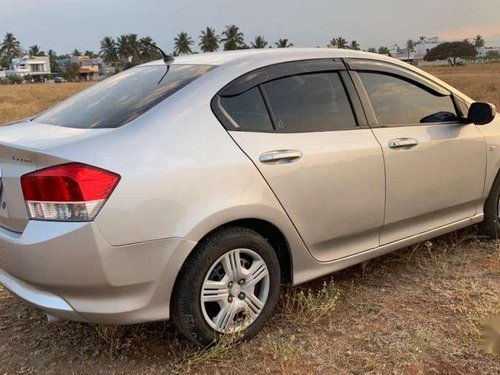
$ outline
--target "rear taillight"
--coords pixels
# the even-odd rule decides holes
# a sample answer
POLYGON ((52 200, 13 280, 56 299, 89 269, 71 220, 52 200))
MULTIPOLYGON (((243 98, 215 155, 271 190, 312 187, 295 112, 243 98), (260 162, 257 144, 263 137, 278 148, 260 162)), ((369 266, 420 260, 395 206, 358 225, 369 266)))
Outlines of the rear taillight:
POLYGON ((114 173, 88 165, 77 163, 69 163, 48 168, 30 173, 21 177, 21 184, 30 219, 41 220, 66 221, 90 221, 94 219, 120 180, 120 176, 114 173))

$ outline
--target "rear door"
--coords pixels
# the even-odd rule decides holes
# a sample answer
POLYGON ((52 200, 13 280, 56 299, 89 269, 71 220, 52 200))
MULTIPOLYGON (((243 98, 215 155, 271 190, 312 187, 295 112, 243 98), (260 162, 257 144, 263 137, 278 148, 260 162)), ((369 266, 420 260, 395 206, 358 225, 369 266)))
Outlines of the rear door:
POLYGON ((275 65, 249 73, 222 90, 213 102, 213 108, 235 141, 258 168, 281 203, 315 258, 322 261, 337 259, 379 246, 379 232, 383 223, 385 188, 383 156, 379 145, 372 132, 368 127, 357 95, 342 62, 328 59, 305 61, 275 65))
POLYGON ((374 133, 382 147, 385 159, 387 188, 385 221, 381 236, 382 245, 473 217, 482 195, 485 177, 486 155, 484 139, 475 125, 463 123, 460 119, 464 115, 450 92, 424 77, 394 65, 353 60, 349 65, 358 72, 353 73, 354 81, 366 99, 374 133))

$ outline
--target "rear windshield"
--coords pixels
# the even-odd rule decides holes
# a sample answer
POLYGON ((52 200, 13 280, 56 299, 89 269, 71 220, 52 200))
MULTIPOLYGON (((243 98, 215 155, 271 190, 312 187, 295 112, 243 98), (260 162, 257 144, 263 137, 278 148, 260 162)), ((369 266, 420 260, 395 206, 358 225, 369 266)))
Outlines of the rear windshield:
POLYGON ((215 67, 208 65, 172 65, 168 73, 164 76, 167 68, 163 65, 157 66, 141 66, 130 69, 113 76, 87 89, 50 109, 32 120, 36 122, 66 127, 81 128, 117 128, 133 120, 207 72, 215 67))

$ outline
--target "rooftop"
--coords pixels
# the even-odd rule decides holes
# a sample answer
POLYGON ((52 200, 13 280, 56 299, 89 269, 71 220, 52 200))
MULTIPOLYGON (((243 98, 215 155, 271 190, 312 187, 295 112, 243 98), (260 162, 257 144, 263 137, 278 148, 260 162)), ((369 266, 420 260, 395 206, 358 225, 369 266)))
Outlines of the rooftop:
MULTIPOLYGON (((195 64, 218 65, 223 65, 232 62, 239 62, 245 60, 272 60, 281 57, 292 60, 296 59, 317 58, 351 58, 360 57, 376 59, 380 59, 380 55, 366 52, 345 49, 325 48, 269 48, 265 49, 251 49, 232 51, 214 52, 189 55, 175 57, 175 64, 195 64)), ((158 60, 145 65, 156 65, 163 64, 163 60, 158 60)))

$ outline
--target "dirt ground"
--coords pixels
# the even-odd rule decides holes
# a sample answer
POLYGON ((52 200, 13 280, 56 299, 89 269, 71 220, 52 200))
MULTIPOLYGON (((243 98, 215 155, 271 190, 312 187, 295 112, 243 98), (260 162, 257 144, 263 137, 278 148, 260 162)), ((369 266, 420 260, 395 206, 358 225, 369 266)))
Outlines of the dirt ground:
POLYGON ((500 356, 485 353, 481 340, 481 322, 488 316, 500 315, 500 248, 492 241, 481 238, 474 227, 414 246, 351 268, 315 282, 283 292, 280 308, 261 334, 251 341, 235 346, 229 343, 208 351, 200 351, 184 340, 169 323, 157 323, 126 327, 101 327, 93 325, 67 322, 48 324, 40 313, 4 292, 0 292, 0 368, 3 373, 55 373, 59 374, 82 373, 142 374, 163 373, 280 373, 293 374, 316 373, 388 373, 399 374, 458 373, 500 374, 500 356), (315 315, 315 307, 326 306, 328 301, 333 301, 327 310, 315 315), (299 296, 302 292, 314 294, 305 304, 299 296), (331 289, 324 293, 324 283, 331 289))
MULTIPOLYGON (((186 373, 284 373, 288 374, 321 373, 369 373, 414 374, 447 373, 500 374, 500 355, 485 353, 481 338, 481 322, 487 317, 500 315, 500 248, 498 244, 481 236, 477 228, 470 228, 408 248, 345 270, 303 286, 284 290, 276 316, 268 323, 263 332, 250 342, 238 345, 228 342, 209 350, 199 350, 183 339, 169 323, 156 323, 125 327, 101 326, 68 322, 48 324, 40 312, 26 305, 0 288, 0 373, 88 374, 105 373, 119 374, 186 373)), ((11 121, 41 110, 87 85, 83 84, 0 86, 0 122, 11 121), (29 108, 21 107, 23 101, 29 108)), ((452 68, 433 68, 428 70, 479 100, 488 100, 500 107, 500 64, 452 68)))

